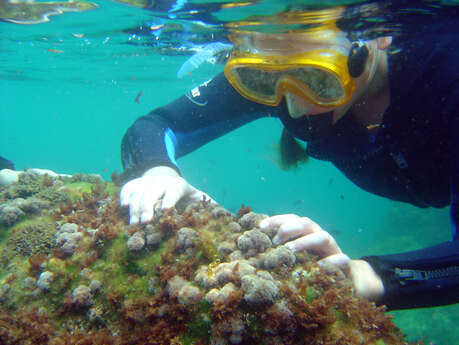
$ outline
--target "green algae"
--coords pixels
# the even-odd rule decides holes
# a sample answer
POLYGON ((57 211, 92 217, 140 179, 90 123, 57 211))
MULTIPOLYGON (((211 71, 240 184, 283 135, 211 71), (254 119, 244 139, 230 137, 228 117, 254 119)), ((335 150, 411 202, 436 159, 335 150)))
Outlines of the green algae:
MULTIPOLYGON (((20 242, 18 234, 31 238, 39 223, 51 232, 46 243, 53 243, 56 230, 55 221, 66 222, 71 216, 71 222, 77 224, 83 236, 73 254, 59 252, 58 248, 51 247, 44 251, 46 258, 38 270, 53 273, 52 284, 48 290, 41 290, 34 286, 25 287, 24 282, 29 277, 34 283, 40 272, 31 273, 29 258, 25 255, 30 249, 16 251, 0 270, 1 284, 8 282, 11 288, 0 303, 0 311, 6 308, 12 311, 34 307, 46 314, 58 334, 83 330, 87 334, 96 334, 98 327, 118 336, 121 344, 135 343, 142 344, 149 343, 144 339, 159 339, 156 344, 169 344, 172 340, 180 344, 210 343, 217 328, 222 336, 229 338, 231 334, 227 330, 234 321, 245 328, 242 334, 245 340, 257 344, 267 344, 265 328, 266 319, 260 318, 264 311, 252 308, 241 299, 242 292, 230 295, 228 300, 214 305, 203 297, 214 286, 198 286, 193 280, 197 268, 206 264, 210 271, 228 259, 220 256, 216 247, 223 241, 235 241, 239 233, 227 234, 229 222, 238 221, 232 216, 216 216, 212 214, 212 206, 203 202, 181 213, 169 213, 167 218, 146 226, 140 225, 128 225, 128 218, 115 203, 120 203, 115 194, 120 190, 107 182, 86 180, 84 176, 73 179, 59 179, 61 183, 41 181, 33 177, 27 180, 29 187, 23 188, 21 193, 44 196, 56 187, 72 204, 50 209, 47 216, 30 217, 12 227, 3 229, 3 239, 0 243, 0 254, 7 248, 6 243, 20 242), (145 247, 140 250, 129 250, 127 242, 131 235, 138 232, 148 234, 152 231, 162 233, 162 240, 158 245, 145 247), (177 231, 182 227, 192 227, 200 237, 193 244, 195 250, 191 255, 177 248, 177 231), (72 299, 72 293, 77 287, 90 285, 94 281, 100 282, 100 287, 91 294, 93 305, 85 307, 75 305, 72 299), (183 276, 189 291, 197 291, 196 300, 186 299, 186 295, 174 296, 168 282, 177 276, 183 276), (101 315, 99 321, 90 320, 89 313, 95 310, 101 315), (129 327, 135 327, 136 333, 132 334, 129 327)), ((299 328, 299 333, 287 339, 300 339, 298 334, 329 338, 349 328, 365 336, 369 329, 360 330, 354 319, 345 317, 346 313, 354 313, 352 308, 344 312, 336 310, 338 302, 351 296, 350 290, 341 287, 339 300, 333 300, 334 293, 327 300, 323 300, 323 287, 312 279, 315 274, 320 274, 318 267, 297 284, 297 289, 305 292, 297 298, 287 299, 294 292, 287 287, 295 282, 290 273, 280 274, 275 268, 271 273, 283 289, 281 305, 291 309, 292 324, 303 314, 302 308, 309 309, 317 302, 317 312, 328 313, 335 316, 336 322, 319 326, 320 331, 299 328)), ((241 289, 236 268, 229 277, 236 288, 241 289)), ((371 314, 373 310, 371 304, 366 304, 362 312, 371 314)), ((298 256, 298 265, 290 269, 296 269, 307 261, 298 256)), ((380 327, 381 338, 387 336, 380 327)), ((394 344, 392 341, 374 344, 394 344)), ((270 329, 276 331, 275 322, 270 329)), ((284 321, 280 316, 279 325, 284 321)))
POLYGON ((65 190, 61 190, 60 188, 63 183, 62 181, 56 183, 57 180, 47 175, 40 175, 27 171, 19 175, 18 182, 9 187, 4 189, 0 195, 0 200, 3 202, 17 198, 28 198, 33 196, 40 199, 50 202, 54 205, 67 202, 70 200, 68 195, 65 190))
POLYGON ((194 344, 195 340, 200 340, 209 339, 211 328, 211 321, 207 318, 200 315, 197 320, 192 320, 187 326, 188 330, 188 334, 184 335, 181 339, 184 344, 194 344))
POLYGON ((317 291, 312 287, 308 286, 306 289, 306 294, 305 292, 304 298, 307 303, 310 303, 316 299, 319 295, 317 291))
POLYGON ((72 182, 66 184, 60 188, 61 191, 67 194, 70 199, 70 200, 75 201, 82 198, 85 193, 89 195, 92 191, 93 186, 91 183, 85 182, 72 182))
POLYGON ((34 218, 23 220, 4 232, 3 238, 0 242, 0 264, 6 265, 12 258, 18 255, 24 257, 28 257, 42 253, 45 254, 49 254, 54 247, 54 236, 57 231, 55 222, 48 215, 34 218))

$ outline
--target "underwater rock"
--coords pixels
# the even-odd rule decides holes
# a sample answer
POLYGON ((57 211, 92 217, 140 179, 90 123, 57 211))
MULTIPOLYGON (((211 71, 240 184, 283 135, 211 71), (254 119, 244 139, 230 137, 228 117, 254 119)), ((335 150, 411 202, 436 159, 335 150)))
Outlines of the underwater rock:
POLYGON ((36 279, 35 279, 31 277, 26 277, 23 281, 23 285, 25 289, 33 289, 36 285, 36 279))
POLYGON ((241 279, 241 287, 244 293, 244 299, 250 306, 255 308, 264 307, 268 306, 274 303, 275 300, 278 295, 278 288, 272 277, 268 272, 258 271, 257 274, 244 275, 241 279))
POLYGON ((146 244, 149 246, 155 246, 161 243, 163 236, 161 233, 157 232, 149 234, 146 235, 146 244))
POLYGON ((99 291, 101 289, 102 285, 102 283, 100 281, 96 280, 91 280, 90 284, 89 285, 89 289, 91 293, 95 293, 99 291))
POLYGON ((177 244, 180 251, 192 255, 194 254, 196 247, 201 241, 197 233, 194 229, 185 227, 180 229, 177 233, 177 244))
POLYGON ((59 229, 60 233, 74 233, 78 231, 78 226, 77 224, 69 223, 64 223, 66 224, 62 224, 59 229))
POLYGON ((262 214, 257 214, 254 212, 250 212, 245 214, 239 219, 239 224, 241 225, 243 229, 248 230, 258 227, 259 223, 264 219, 268 217, 267 216, 262 214))
POLYGON ((238 291, 238 288, 232 283, 230 282, 226 284, 220 289, 216 288, 211 289, 204 297, 206 301, 212 304, 218 302, 222 304, 226 304, 230 297, 230 296, 238 291))
POLYGON ((185 280, 179 276, 174 276, 168 283, 167 288, 169 295, 177 297, 180 303, 186 306, 196 304, 201 300, 202 296, 201 291, 195 286, 194 286, 189 282, 185 280))
POLYGON ((131 236, 127 242, 127 246, 130 252, 131 251, 138 251, 142 249, 145 245, 145 237, 143 232, 139 231, 137 232, 136 232, 131 236))
POLYGON ((83 238, 83 233, 78 231, 78 227, 76 224, 66 223, 61 226, 59 231, 56 235, 55 244, 62 249, 64 253, 68 255, 72 255, 78 248, 79 243, 83 238))
POLYGON ((231 213, 223 207, 217 206, 212 211, 212 217, 215 218, 223 217, 227 217, 231 216, 231 213))
POLYGON ((240 224, 236 222, 233 221, 228 224, 229 231, 233 233, 240 233, 242 229, 240 224))
POLYGON ((72 303, 78 307, 84 307, 82 308, 90 307, 93 303, 92 297, 90 289, 86 286, 84 285, 80 285, 72 291, 72 303))
POLYGON ((246 257, 249 257, 265 251, 266 249, 271 247, 272 243, 269 237, 258 229, 253 229, 255 230, 246 231, 238 238, 237 243, 238 248, 243 252, 246 257))
POLYGON ((48 209, 50 207, 50 203, 47 201, 33 196, 31 197, 26 198, 28 199, 18 198, 14 199, 10 204, 19 208, 24 212, 28 214, 39 214, 44 210, 48 209))
MULTIPOLYGON (((283 246, 273 246, 271 239, 274 233, 256 228, 264 216, 244 209, 239 219, 220 207, 203 200, 182 208, 165 210, 159 218, 147 225, 129 225, 129 213, 120 207, 119 190, 111 184, 86 182, 58 178, 55 182, 29 173, 24 180, 0 190, 2 202, 20 209, 26 214, 12 226, 5 226, 0 239, 0 287, 6 291, 4 300, 0 302, 0 324, 6 319, 9 334, 22 335, 24 330, 43 330, 50 344, 84 343, 89 344, 255 344, 298 345, 321 344, 370 344, 399 345, 406 343, 382 307, 355 296, 351 283, 341 271, 326 269, 305 253, 293 253, 283 246), (26 211, 21 207, 30 198, 35 206, 26 211), (56 182, 63 184, 56 193, 56 182)), ((22 338, 9 337, 7 345, 26 343, 22 338)))
POLYGON ((36 283, 36 286, 40 289, 45 291, 50 289, 53 282, 54 275, 52 274, 54 273, 47 271, 45 271, 41 273, 36 283))
POLYGON ((1 206, 0 204, 0 225, 11 226, 20 220, 25 214, 19 208, 15 206, 11 206, 6 204, 2 204, 1 206))
POLYGON ((278 247, 267 251, 263 257, 263 264, 264 268, 269 270, 274 269, 278 267, 284 266, 293 267, 295 263, 296 258, 294 254, 291 250, 284 246, 278 246, 278 247))
POLYGON ((220 256, 221 257, 225 257, 230 254, 234 252, 236 249, 236 245, 234 242, 224 241, 218 245, 217 250, 220 256))
POLYGON ((145 231, 145 235, 146 245, 154 247, 160 244, 164 237, 164 234, 159 231, 156 229, 150 224, 148 224, 147 226, 146 224, 144 231, 145 231))

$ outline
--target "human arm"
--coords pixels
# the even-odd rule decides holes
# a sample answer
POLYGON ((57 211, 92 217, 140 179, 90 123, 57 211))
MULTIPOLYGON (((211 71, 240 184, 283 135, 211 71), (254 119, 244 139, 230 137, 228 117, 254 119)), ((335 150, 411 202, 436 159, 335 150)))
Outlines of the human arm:
POLYGON ((308 217, 300 217, 294 214, 285 214, 266 218, 259 224, 262 229, 272 228, 277 229, 277 233, 273 240, 275 244, 285 243, 285 246, 294 252, 305 250, 319 256, 319 265, 332 265, 337 267, 344 271, 351 279, 355 288, 356 293, 361 296, 376 301, 381 299, 384 294, 384 287, 381 279, 367 262, 362 260, 351 260, 347 255, 342 252, 335 239, 326 231, 308 217))
POLYGON ((374 301, 379 304, 385 304, 390 310, 421 307, 458 303, 459 299, 459 241, 447 242, 431 247, 415 251, 392 255, 376 256, 368 256, 358 260, 352 260, 341 251, 334 238, 317 224, 308 218, 294 215, 281 215, 265 219, 260 223, 260 227, 265 228, 273 227, 279 230, 273 242, 283 243, 294 252, 305 250, 309 251, 319 256, 319 264, 331 264, 340 268, 351 278, 357 294, 374 301))
POLYGON ((186 197, 196 198, 202 195, 181 177, 176 159, 180 158, 207 143, 249 122, 264 116, 276 116, 277 108, 265 106, 251 102, 241 97, 226 80, 222 74, 194 89, 189 93, 166 105, 154 110, 150 113, 136 120, 124 136, 122 144, 122 157, 123 165, 130 180, 121 190, 121 204, 130 207, 131 223, 148 222, 153 216, 153 206, 158 210, 174 206, 176 202, 186 197), (157 170, 157 166, 170 168, 157 170), (181 188, 174 188, 175 184, 180 184, 181 188))

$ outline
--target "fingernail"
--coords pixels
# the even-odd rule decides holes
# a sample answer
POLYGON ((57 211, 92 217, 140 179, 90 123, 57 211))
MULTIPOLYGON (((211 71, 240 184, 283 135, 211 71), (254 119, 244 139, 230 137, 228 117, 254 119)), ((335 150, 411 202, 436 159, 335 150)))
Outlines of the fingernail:
POLYGON ((297 251, 295 250, 295 246, 291 243, 286 243, 285 246, 286 247, 293 252, 297 251))
POLYGON ((272 241, 274 244, 278 245, 280 243, 278 235, 275 235, 275 236, 272 241))

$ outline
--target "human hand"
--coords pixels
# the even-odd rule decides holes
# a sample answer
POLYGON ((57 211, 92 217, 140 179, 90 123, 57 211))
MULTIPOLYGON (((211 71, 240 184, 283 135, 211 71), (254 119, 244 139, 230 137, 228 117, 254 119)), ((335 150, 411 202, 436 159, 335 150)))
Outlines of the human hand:
POLYGON ((204 196, 206 200, 214 201, 208 195, 192 186, 173 169, 165 166, 160 166, 148 170, 139 178, 134 179, 126 183, 122 188, 120 194, 120 202, 122 206, 129 206, 130 210, 130 224, 145 223, 151 221, 157 212, 174 206, 180 201, 198 201, 203 199, 204 196))
POLYGON ((286 214, 267 218, 261 221, 259 225, 262 229, 272 228, 277 229, 277 233, 273 240, 275 244, 285 243, 285 246, 294 252, 305 250, 319 256, 319 265, 332 265, 341 269, 352 281, 354 285, 356 293, 361 296, 373 300, 378 300, 384 293, 384 287, 381 279, 367 262, 362 260, 351 260, 347 255, 342 252, 335 239, 328 232, 324 230, 316 223, 306 217, 300 217, 294 214, 286 214))
POLYGON ((19 175, 23 172, 21 171, 17 171, 9 169, 3 169, 1 170, 0 171, 0 186, 5 186, 9 185, 18 181, 19 175))
MULTIPOLYGON (((18 182, 18 181, 20 174, 24 173, 24 171, 19 171, 8 169, 3 169, 1 170, 0 171, 0 186, 5 186, 18 182)), ((27 169, 27 171, 31 171, 39 175, 48 175, 53 178, 61 176, 62 177, 69 177, 72 175, 62 174, 58 174, 51 170, 47 169, 31 168, 33 169, 27 169)))

